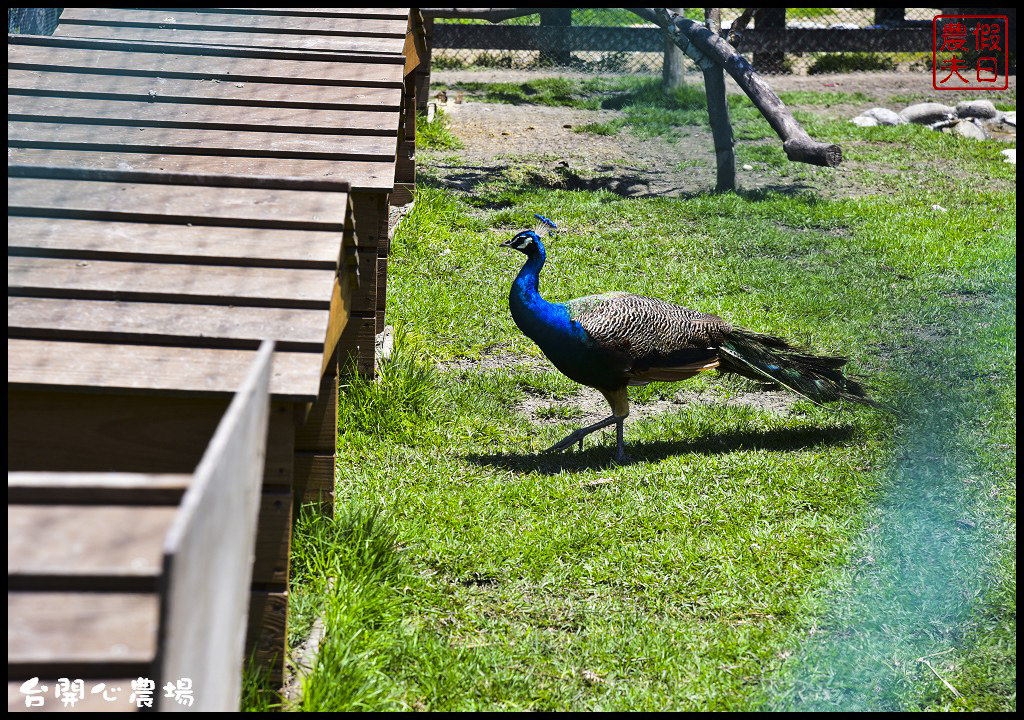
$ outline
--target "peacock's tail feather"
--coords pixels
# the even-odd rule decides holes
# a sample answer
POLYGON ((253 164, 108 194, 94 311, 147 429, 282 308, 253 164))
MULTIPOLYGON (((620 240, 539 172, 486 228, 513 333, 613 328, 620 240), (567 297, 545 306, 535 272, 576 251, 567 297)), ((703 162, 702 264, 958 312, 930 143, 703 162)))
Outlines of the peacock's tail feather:
POLYGON ((841 369, 847 362, 846 357, 816 355, 795 347, 782 338, 734 327, 726 335, 720 347, 720 370, 736 373, 753 379, 772 381, 817 404, 845 400, 878 407, 877 402, 869 398, 865 390, 859 383, 843 374, 841 369))

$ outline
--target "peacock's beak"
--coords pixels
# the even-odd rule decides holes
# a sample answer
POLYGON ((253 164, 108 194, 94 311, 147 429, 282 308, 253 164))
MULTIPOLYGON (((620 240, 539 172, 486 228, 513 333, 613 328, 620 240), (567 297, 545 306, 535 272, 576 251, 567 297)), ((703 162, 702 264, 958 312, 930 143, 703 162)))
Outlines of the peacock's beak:
POLYGON ((500 243, 499 247, 512 247, 513 239, 515 238, 510 238, 500 243))

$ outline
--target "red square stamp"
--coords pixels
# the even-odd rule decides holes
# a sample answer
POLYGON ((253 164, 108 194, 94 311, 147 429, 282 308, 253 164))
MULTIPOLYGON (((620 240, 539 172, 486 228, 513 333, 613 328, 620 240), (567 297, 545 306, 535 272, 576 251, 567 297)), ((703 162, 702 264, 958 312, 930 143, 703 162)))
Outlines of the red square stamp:
POLYGON ((933 18, 933 88, 941 90, 1003 90, 1008 88, 1008 17, 1001 15, 938 15, 933 18))

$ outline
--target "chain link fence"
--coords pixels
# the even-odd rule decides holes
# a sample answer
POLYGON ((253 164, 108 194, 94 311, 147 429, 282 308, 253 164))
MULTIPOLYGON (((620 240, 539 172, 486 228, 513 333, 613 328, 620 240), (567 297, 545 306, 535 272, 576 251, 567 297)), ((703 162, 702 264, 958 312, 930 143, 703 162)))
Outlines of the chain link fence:
MULTIPOLYGON (((552 9, 495 24, 482 20, 436 19, 432 31, 432 64, 437 69, 478 68, 539 69, 557 67, 589 72, 622 73, 661 73, 664 59, 664 39, 658 28, 623 8, 581 8, 577 9, 552 9)), ((929 8, 758 8, 744 30, 729 39, 759 72, 802 74, 868 71, 932 71, 932 18, 950 9, 929 8)), ((742 15, 744 8, 721 8, 723 33, 742 15)), ((703 22, 704 8, 688 8, 684 16, 703 22)), ((685 70, 697 71, 691 62, 685 70)))
POLYGON ((13 33, 43 35, 52 35, 57 26, 63 8, 8 8, 8 32, 13 33))

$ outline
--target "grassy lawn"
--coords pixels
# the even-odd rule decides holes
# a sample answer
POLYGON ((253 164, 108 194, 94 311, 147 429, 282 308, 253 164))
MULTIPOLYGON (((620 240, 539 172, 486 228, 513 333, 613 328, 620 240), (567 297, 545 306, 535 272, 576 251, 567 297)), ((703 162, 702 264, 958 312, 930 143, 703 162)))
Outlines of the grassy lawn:
MULTIPOLYGON (((781 181, 815 189, 663 198, 551 189, 531 181, 529 172, 493 179, 466 195, 424 185, 390 247, 388 318, 398 328, 395 354, 373 383, 356 378, 341 394, 337 518, 303 517, 296 535, 292 595, 294 645, 322 615, 327 639, 303 689, 302 710, 486 710, 1015 709, 1015 168, 1001 162, 999 143, 964 140, 914 127, 864 129, 806 114, 800 117, 814 136, 840 142, 863 194, 832 200, 827 170, 784 164, 778 143, 756 144, 771 133, 738 98, 733 106, 741 161, 776 162, 781 181), (531 223, 535 211, 553 218, 565 231, 550 244, 540 290, 552 301, 613 289, 637 292, 715 313, 739 326, 787 336, 820 351, 842 353, 893 414, 862 408, 821 409, 803 401, 759 404, 757 383, 719 376, 631 389, 635 413, 625 425, 630 464, 612 465, 613 433, 588 439, 584 450, 546 456, 539 451, 581 424, 591 394, 557 373, 511 322, 506 294, 523 258, 497 244, 531 223)), ((656 134, 706 120, 694 97, 654 100, 643 88, 567 87, 554 84, 543 102, 616 103, 627 113, 622 125, 656 134), (644 102, 665 112, 636 111, 644 102)), ((436 128, 424 134, 450 155, 459 144, 436 128)), ((806 104, 847 101, 822 95, 806 104)))

